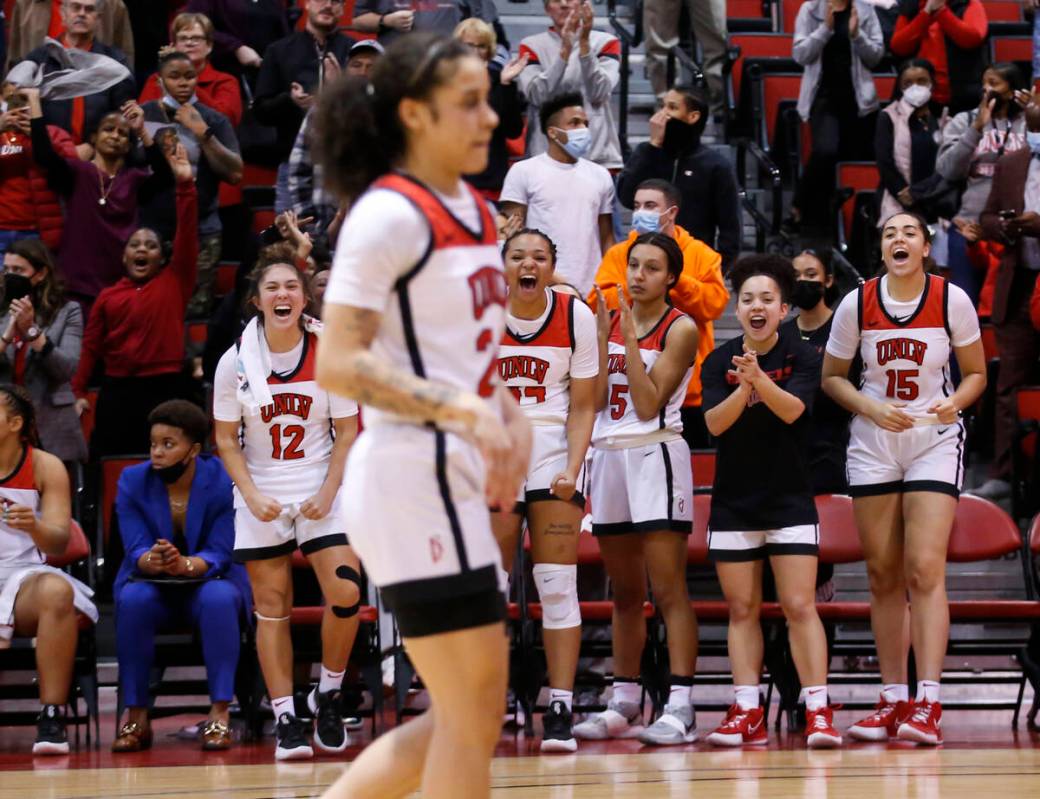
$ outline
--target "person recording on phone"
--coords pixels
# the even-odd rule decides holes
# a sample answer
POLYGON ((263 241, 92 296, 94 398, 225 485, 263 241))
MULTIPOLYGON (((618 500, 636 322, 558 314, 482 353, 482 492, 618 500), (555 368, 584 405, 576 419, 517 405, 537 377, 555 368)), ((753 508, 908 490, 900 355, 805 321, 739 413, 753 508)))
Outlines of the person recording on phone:
POLYGON ((1026 147, 1004 155, 996 162, 989 196, 980 218, 983 237, 1005 244, 997 276, 991 316, 1000 353, 995 426, 995 452, 990 477, 983 485, 969 492, 995 501, 1010 495, 1011 454, 1016 424, 1016 392, 1019 387, 1036 381, 1040 354, 1040 333, 1030 323, 1029 305, 1040 271, 1040 159, 1040 106, 1032 103, 1025 108, 1026 147))

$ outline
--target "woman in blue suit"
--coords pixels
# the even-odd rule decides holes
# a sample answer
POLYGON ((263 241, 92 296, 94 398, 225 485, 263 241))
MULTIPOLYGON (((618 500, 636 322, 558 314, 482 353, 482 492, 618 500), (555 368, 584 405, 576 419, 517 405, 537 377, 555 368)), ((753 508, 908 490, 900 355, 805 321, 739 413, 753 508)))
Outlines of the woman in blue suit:
POLYGON ((158 405, 149 416, 151 442, 150 461, 125 469, 118 482, 116 508, 126 555, 114 584, 119 679, 128 715, 112 747, 113 752, 139 751, 151 747, 152 734, 148 717, 150 672, 153 665, 156 633, 169 629, 197 628, 201 640, 212 706, 200 736, 203 749, 227 749, 231 743, 228 715, 239 654, 240 627, 245 621, 251 596, 244 568, 231 562, 234 537, 232 483, 218 458, 200 453, 209 431, 209 419, 199 407, 182 400, 171 400, 158 405))

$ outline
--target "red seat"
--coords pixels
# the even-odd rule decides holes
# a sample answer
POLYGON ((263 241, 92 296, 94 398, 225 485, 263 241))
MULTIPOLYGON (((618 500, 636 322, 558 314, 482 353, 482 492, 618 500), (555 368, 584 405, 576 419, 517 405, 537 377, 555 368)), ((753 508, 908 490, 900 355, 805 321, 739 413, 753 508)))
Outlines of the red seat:
POLYGON ((695 493, 702 490, 710 491, 713 485, 715 476, 717 455, 715 450, 694 450, 691 454, 691 463, 693 472, 694 488, 695 493))
POLYGON ((235 262, 220 262, 217 266, 216 276, 214 290, 216 296, 221 297, 229 295, 234 291, 237 272, 239 264, 235 262))
POLYGON ((889 74, 875 74, 874 79, 877 95, 882 104, 886 103, 893 96, 895 89, 898 76, 895 74, 889 74))
POLYGON ((687 566, 702 566, 710 563, 708 556, 708 523, 711 506, 711 496, 707 494, 695 494, 693 498, 693 529, 691 535, 687 539, 687 566))
POLYGON ((276 168, 248 163, 244 164, 242 184, 243 188, 271 188, 275 186, 277 179, 277 172, 276 168))
POLYGON ((760 143, 770 149, 776 138, 776 129, 778 110, 782 102, 796 102, 799 95, 802 76, 800 72, 796 73, 766 73, 762 74, 760 84, 761 95, 759 101, 764 117, 766 141, 760 143))
POLYGON ((265 229, 273 225, 275 220, 276 215, 273 208, 259 208, 254 210, 253 217, 253 232, 259 234, 265 229))
POLYGON ((795 29, 795 24, 798 12, 802 4, 803 0, 778 0, 781 5, 781 19, 783 27, 783 31, 793 33, 795 29))
POLYGON ((194 344, 205 344, 208 332, 208 324, 205 322, 193 322, 187 326, 188 340, 194 344))
POLYGON ((744 61, 745 58, 791 58, 793 39, 793 35, 786 33, 735 33, 729 35, 729 43, 731 47, 740 47, 740 53, 733 64, 731 75, 732 95, 734 103, 739 103, 744 61))
POLYGON ((980 325, 981 338, 984 350, 984 354, 987 362, 998 360, 1000 356, 998 343, 996 338, 994 326, 988 323, 980 325))
POLYGON ((70 521, 70 536, 64 552, 60 555, 47 555, 46 560, 47 564, 55 568, 61 569, 78 562, 88 559, 90 555, 90 547, 89 542, 80 524, 75 520, 70 521))
POLYGON ((998 506, 987 500, 970 495, 962 495, 958 504, 949 544, 948 562, 973 562, 997 558, 1020 550, 1022 541, 1018 526, 1010 516, 998 506))
POLYGON ((991 42, 993 61, 1032 61, 1032 41, 1031 37, 992 37, 991 42))
POLYGON ((863 560, 863 554, 853 511, 853 504, 851 498, 845 495, 822 495, 815 498, 819 520, 820 533, 819 556, 822 562, 830 564, 838 564, 855 563, 863 560))
MULTIPOLYGON (((857 194, 861 191, 876 191, 880 182, 880 177, 876 162, 839 162, 836 168, 836 186, 839 191, 844 188, 852 188, 857 194)), ((854 197, 844 203, 841 209, 841 218, 845 239, 848 240, 851 234, 855 204, 854 197)))
MULTIPOLYGON (((98 544, 102 549, 108 544, 112 527, 111 523, 115 507, 118 480, 123 470, 128 467, 144 462, 148 458, 143 456, 109 456, 101 459, 101 512, 98 517, 100 526, 97 539, 98 544)), ((118 564, 113 564, 111 568, 118 568, 118 564)))
POLYGON ((727 18, 759 18, 767 16, 767 8, 769 4, 769 0, 733 0, 727 0, 726 7, 726 12, 727 18))
POLYGON ((987 18, 991 22, 1023 22, 1022 7, 1021 0, 985 0, 984 6, 987 18))

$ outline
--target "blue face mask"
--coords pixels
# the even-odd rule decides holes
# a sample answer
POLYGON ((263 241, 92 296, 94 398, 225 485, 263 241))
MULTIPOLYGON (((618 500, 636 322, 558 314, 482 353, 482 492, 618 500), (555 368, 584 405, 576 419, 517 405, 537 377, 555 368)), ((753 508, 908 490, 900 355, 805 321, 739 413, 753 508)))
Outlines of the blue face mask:
POLYGON ((659 232, 660 228, 660 220, 661 214, 651 209, 646 209, 633 212, 632 217, 632 227, 638 234, 653 233, 659 232))
POLYGON ((589 128, 578 128, 565 131, 567 138, 567 143, 558 142, 563 149, 572 157, 576 159, 580 159, 586 156, 591 146, 591 134, 589 128))
POLYGON ((1026 131, 1026 137, 1028 145, 1033 154, 1040 155, 1040 131, 1026 131))

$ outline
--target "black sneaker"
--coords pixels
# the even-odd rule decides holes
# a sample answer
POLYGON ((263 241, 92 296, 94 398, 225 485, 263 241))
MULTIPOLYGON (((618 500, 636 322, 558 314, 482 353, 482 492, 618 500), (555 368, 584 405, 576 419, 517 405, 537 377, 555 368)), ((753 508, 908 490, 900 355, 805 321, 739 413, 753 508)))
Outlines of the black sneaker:
POLYGON ((548 711, 543 714, 543 737, 540 748, 542 752, 563 752, 572 753, 576 751, 577 744, 572 732, 572 714, 563 701, 556 700, 551 702, 548 711))
POLYGON ((278 720, 275 731, 277 743, 275 754, 276 760, 285 760, 308 759, 313 757, 313 751, 308 741, 308 734, 310 730, 310 724, 297 718, 289 713, 283 713, 278 720))
POLYGON ((44 705, 37 721, 37 736, 32 751, 34 755, 64 755, 69 753, 69 746, 64 721, 57 705, 44 705))
POLYGON ((308 696, 307 702, 315 721, 313 742, 321 751, 329 753, 338 753, 344 751, 348 743, 341 708, 341 698, 340 691, 334 690, 322 693, 316 687, 308 696))

